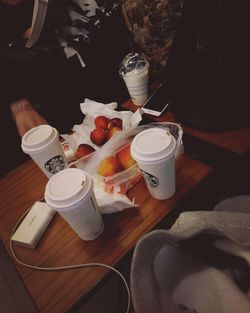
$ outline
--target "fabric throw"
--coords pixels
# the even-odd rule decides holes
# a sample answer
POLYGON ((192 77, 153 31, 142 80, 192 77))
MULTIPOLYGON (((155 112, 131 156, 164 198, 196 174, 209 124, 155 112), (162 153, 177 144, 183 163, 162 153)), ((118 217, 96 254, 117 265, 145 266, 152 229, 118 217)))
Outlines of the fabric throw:
POLYGON ((131 274, 131 291, 134 308, 136 313, 148 313, 153 311, 159 313, 250 313, 250 196, 237 196, 223 201, 216 206, 213 211, 182 212, 170 230, 156 230, 148 234, 140 240, 136 246, 132 259, 131 274))

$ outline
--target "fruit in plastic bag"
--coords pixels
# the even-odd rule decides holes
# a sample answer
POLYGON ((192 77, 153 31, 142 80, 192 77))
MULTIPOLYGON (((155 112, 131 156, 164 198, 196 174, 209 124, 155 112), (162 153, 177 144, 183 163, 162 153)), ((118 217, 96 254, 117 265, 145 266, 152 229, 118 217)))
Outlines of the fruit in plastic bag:
POLYGON ((94 121, 96 128, 108 129, 109 127, 108 128, 110 121, 110 119, 104 116, 97 116, 94 121))
POLYGON ((101 128, 97 128, 92 131, 91 130, 90 137, 91 141, 98 146, 100 146, 104 144, 107 140, 107 130, 101 128))
POLYGON ((122 119, 118 118, 112 118, 109 123, 108 126, 109 129, 111 129, 115 127, 117 127, 121 129, 122 129, 123 125, 123 123, 122 119))
POLYGON ((76 152, 75 155, 76 158, 79 159, 82 157, 86 156, 96 151, 95 148, 88 144, 79 144, 76 152))
POLYGON ((98 169, 98 174, 105 177, 110 176, 111 176, 122 171, 124 169, 118 159, 114 156, 109 156, 101 161, 101 162, 98 169))
POLYGON ((124 169, 127 169, 136 164, 136 162, 132 157, 130 151, 130 144, 128 145, 119 151, 117 152, 116 157, 117 157, 119 161, 122 165, 124 169))
POLYGON ((107 135, 107 140, 109 140, 117 131, 121 131, 122 129, 118 127, 112 127, 112 128, 108 130, 107 135))

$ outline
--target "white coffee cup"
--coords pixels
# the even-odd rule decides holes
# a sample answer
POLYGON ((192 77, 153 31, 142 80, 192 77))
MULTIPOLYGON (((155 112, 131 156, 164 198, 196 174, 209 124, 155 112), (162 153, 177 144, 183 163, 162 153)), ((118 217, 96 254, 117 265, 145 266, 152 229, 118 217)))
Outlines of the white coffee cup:
POLYGON ((137 134, 133 140, 131 146, 131 155, 136 161, 142 173, 150 193, 155 198, 161 200, 167 199, 174 195, 176 189, 175 174, 175 158, 176 140, 170 133, 170 132, 162 128, 150 128, 137 134))
POLYGON ((103 219, 97 204, 93 190, 93 181, 90 175, 86 172, 77 168, 68 168, 58 173, 48 180, 45 190, 45 198, 46 202, 51 208, 59 213, 78 235, 78 236, 84 240, 94 240, 103 232, 104 226, 103 219))
POLYGON ((44 173, 48 178, 49 178, 58 172, 64 169, 68 164, 59 139, 59 134, 57 130, 49 125, 42 125, 35 127, 26 132, 22 138, 22 142, 21 146, 23 151, 31 157, 44 173))

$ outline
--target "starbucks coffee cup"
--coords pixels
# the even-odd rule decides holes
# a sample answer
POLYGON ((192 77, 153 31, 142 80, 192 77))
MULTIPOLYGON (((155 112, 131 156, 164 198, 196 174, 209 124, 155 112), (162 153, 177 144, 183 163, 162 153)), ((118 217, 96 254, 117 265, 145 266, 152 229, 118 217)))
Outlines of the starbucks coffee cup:
POLYGON ((59 213, 77 234, 81 238, 84 240, 94 240, 103 232, 104 226, 103 219, 98 207, 93 190, 93 181, 90 175, 86 172, 80 169, 74 168, 68 168, 63 171, 59 172, 51 178, 49 180, 45 189, 45 200, 49 207, 59 213))
POLYGON ((175 176, 175 158, 176 140, 167 130, 160 128, 151 128, 137 134, 133 140, 131 146, 131 155, 136 161, 142 173, 149 191, 154 198, 161 200, 168 199, 174 194, 176 189, 175 176))
POLYGON ((24 153, 31 155, 30 156, 40 168, 47 177, 49 178, 58 172, 64 169, 68 164, 63 151, 61 144, 59 140, 59 134, 57 130, 49 125, 41 125, 31 129, 27 132, 26 132, 22 138, 22 142, 21 146, 24 153))

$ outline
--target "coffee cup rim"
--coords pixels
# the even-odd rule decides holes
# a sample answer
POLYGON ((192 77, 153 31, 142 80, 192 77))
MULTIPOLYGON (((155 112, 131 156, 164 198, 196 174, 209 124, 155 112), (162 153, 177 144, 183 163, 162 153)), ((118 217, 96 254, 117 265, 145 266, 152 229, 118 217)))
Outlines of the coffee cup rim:
POLYGON ((54 141, 57 136, 59 136, 58 131, 53 127, 49 125, 40 125, 33 128, 26 132, 22 138, 22 142, 21 145, 22 149, 25 153, 32 154, 38 153, 45 149, 50 143, 54 141))
POLYGON ((68 168, 59 172, 50 178, 45 188, 45 199, 48 205, 55 209, 59 211, 63 211, 68 209, 68 207, 73 207, 77 203, 83 199, 89 192, 89 191, 93 186, 93 182, 89 174, 81 169, 75 168, 68 168))
POLYGON ((174 137, 168 130, 160 128, 150 128, 137 134, 134 138, 131 145, 131 154, 134 159, 139 162, 140 161, 149 163, 157 161, 161 161, 162 159, 169 158, 175 151, 177 145, 176 141, 174 137), (146 143, 146 148, 144 147, 146 143))

